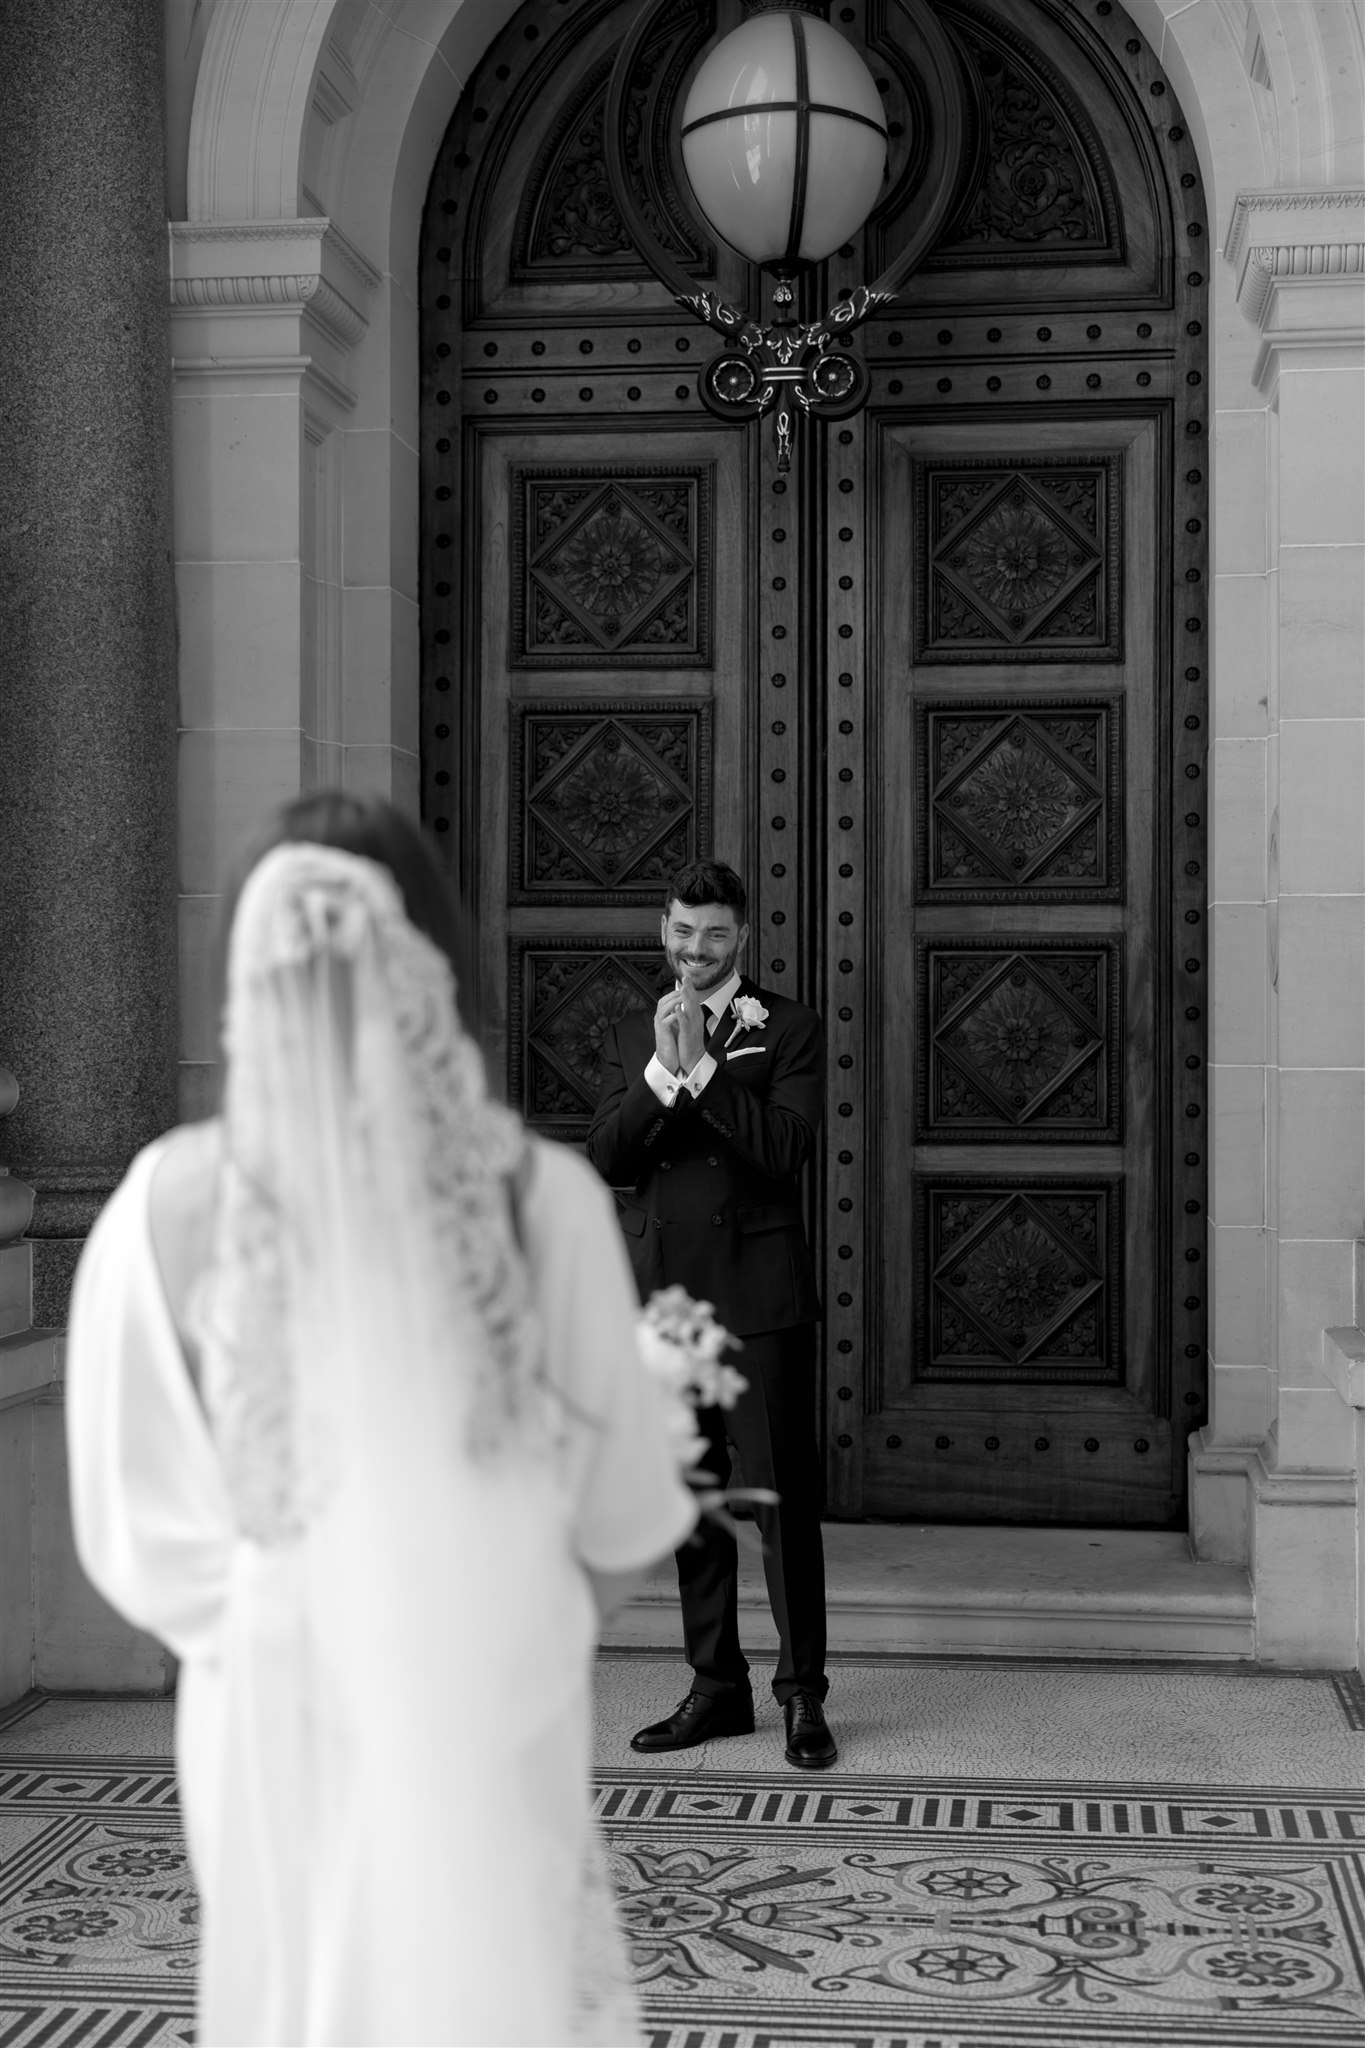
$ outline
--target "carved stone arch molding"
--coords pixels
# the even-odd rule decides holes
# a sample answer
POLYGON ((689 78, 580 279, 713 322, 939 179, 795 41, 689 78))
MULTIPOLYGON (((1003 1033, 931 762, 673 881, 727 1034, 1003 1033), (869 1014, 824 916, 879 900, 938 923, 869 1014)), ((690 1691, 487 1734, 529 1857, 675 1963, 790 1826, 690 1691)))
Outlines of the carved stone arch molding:
POLYGON ((294 218, 299 214, 304 138, 318 64, 338 9, 338 0, 294 0, 284 7, 261 7, 252 0, 217 0, 209 23, 191 117, 187 171, 188 217, 193 220, 270 220, 294 218))

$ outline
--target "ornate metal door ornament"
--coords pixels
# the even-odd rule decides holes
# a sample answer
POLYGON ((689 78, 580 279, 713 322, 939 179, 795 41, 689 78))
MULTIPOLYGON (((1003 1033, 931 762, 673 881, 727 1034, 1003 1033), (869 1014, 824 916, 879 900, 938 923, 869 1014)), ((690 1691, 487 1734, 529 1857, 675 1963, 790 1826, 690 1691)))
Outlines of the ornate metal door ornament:
POLYGON ((920 81, 930 118, 912 196, 918 203, 918 221, 909 239, 876 280, 845 293, 817 320, 797 319, 795 284, 857 232, 871 211, 885 176, 887 134, 875 84, 855 50, 826 23, 827 0, 744 0, 749 19, 711 51, 696 74, 681 116, 682 157, 699 207, 713 230, 772 278, 772 313, 766 324, 709 290, 699 290, 653 230, 625 170, 630 83, 639 57, 671 0, 648 0, 617 56, 609 87, 604 130, 606 164, 616 205, 636 250, 680 305, 730 344, 698 371, 698 395, 715 416, 739 423, 775 412, 779 470, 789 469, 796 423, 801 413, 835 421, 861 410, 869 391, 868 370, 846 347, 856 326, 896 297, 950 219, 970 157, 967 91, 952 45, 925 0, 900 0, 921 37, 920 81))

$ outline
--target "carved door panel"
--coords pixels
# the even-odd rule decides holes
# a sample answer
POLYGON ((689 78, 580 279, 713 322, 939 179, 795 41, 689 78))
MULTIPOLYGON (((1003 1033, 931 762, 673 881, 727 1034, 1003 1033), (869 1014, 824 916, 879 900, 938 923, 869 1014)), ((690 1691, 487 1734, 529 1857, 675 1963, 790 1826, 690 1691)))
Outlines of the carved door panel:
POLYGON ((601 1039, 616 1016, 656 999, 663 986, 657 924, 663 885, 673 868, 703 853, 744 859, 743 697, 726 682, 737 673, 745 588, 744 551, 716 544, 741 521, 744 444, 721 428, 692 425, 666 433, 509 431, 503 426, 477 433, 477 526, 468 536, 478 594, 480 850, 477 875, 484 1023, 491 1066, 507 1073, 510 1097, 538 1130, 573 1142, 584 1137, 598 1089, 601 1039))
POLYGON ((1087 1519, 1163 1519, 1170 1508, 1170 1422, 1158 1412, 1152 1255, 1159 1238, 1153 1136, 1156 689, 1154 591, 1157 424, 1152 418, 950 423, 929 418, 880 421, 885 622, 874 713, 885 774, 873 834, 885 923, 907 941, 884 953, 877 1060, 885 1130, 911 1142, 887 1147, 880 1198, 881 1385, 864 1472, 871 1498, 931 1492, 942 1513, 1009 1514, 1029 1504, 1087 1519))

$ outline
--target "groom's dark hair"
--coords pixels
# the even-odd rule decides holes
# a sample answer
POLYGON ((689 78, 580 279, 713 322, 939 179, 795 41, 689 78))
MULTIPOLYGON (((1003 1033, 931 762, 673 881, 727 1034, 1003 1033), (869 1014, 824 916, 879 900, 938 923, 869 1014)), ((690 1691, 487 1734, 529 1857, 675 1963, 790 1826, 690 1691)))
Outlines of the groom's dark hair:
POLYGON ((710 860, 696 860, 676 871, 669 880, 663 906, 666 915, 675 900, 691 908, 713 903, 734 909, 738 924, 744 924, 747 907, 747 894, 740 876, 726 864, 710 860))

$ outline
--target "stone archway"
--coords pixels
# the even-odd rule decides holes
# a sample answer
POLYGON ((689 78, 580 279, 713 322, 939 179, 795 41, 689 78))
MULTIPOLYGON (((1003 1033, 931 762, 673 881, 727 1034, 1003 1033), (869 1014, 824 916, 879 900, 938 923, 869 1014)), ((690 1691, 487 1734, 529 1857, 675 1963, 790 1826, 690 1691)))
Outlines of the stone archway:
MULTIPOLYGON (((1167 13, 1160 0, 1132 0, 1129 11, 1181 93, 1198 150, 1219 246, 1214 276, 1213 1012, 1213 1420, 1195 1448, 1194 1535, 1206 1554, 1245 1560, 1254 1518, 1263 1656, 1344 1664, 1356 1658, 1355 1496, 1348 1372, 1333 1367, 1322 1330, 1352 1321, 1352 1239, 1359 1235, 1351 1098, 1327 1078, 1350 1064, 1311 1019, 1351 1013, 1340 947, 1315 935, 1336 899, 1360 892, 1348 820, 1365 793, 1350 672, 1350 561, 1365 532, 1339 451, 1361 389, 1355 287, 1362 261, 1362 61, 1350 14, 1256 0, 1244 48, 1215 0, 1167 13), (1302 1132, 1320 1132, 1332 1165, 1324 1204, 1306 1186, 1302 1132), (1282 1047, 1274 1058, 1264 1019, 1279 1004, 1282 1047), (1293 962, 1294 1001, 1286 1007, 1275 977, 1293 962), (1286 1025, 1303 1064, 1281 1070, 1286 1025)), ((465 77, 513 7, 304 1, 285 11, 220 0, 210 21, 190 125, 190 224, 175 233, 177 511, 184 655, 182 978, 186 990, 185 1101, 194 1106, 213 1049, 201 967, 225 850, 245 816, 305 781, 345 778, 416 804, 415 603, 416 230, 430 166, 465 77)))

